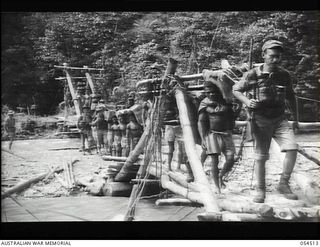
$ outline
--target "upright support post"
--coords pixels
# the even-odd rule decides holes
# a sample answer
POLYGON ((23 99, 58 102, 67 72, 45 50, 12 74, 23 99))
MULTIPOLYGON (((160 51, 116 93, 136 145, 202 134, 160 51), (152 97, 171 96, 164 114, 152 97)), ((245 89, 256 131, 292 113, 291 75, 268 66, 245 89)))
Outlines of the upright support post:
MULTIPOLYGON (((94 94, 96 93, 95 90, 94 84, 92 80, 92 78, 88 71, 89 70, 86 70, 85 74, 86 76, 86 78, 90 86, 92 93, 94 94)), ((88 66, 83 66, 85 70, 86 69, 88 69, 88 66)))
POLYGON ((184 92, 180 89, 176 89, 176 93, 175 94, 177 105, 179 112, 179 116, 183 134, 184 140, 184 144, 186 152, 193 174, 195 181, 200 187, 201 195, 204 205, 207 214, 216 214, 218 219, 220 212, 220 210, 214 195, 210 187, 210 184, 203 169, 199 156, 195 153, 196 147, 195 140, 193 134, 191 126, 191 122, 189 118, 188 113, 190 110, 185 103, 186 101, 186 96, 184 92))
POLYGON ((67 68, 68 64, 67 63, 63 63, 65 74, 66 72, 66 76, 67 80, 71 95, 72 95, 72 98, 74 102, 76 113, 79 117, 81 114, 80 107, 77 97, 76 99, 76 94, 72 83, 72 79, 68 71, 67 72, 67 68))

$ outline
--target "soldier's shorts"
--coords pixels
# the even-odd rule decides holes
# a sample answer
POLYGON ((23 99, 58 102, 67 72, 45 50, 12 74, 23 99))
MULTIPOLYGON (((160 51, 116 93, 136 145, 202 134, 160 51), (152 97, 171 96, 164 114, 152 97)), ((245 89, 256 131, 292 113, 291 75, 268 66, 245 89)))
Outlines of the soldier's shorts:
POLYGON ((178 140, 183 140, 183 137, 182 130, 181 126, 176 126, 166 125, 165 132, 165 140, 168 142, 173 142, 177 139, 178 140))
POLYGON ((211 154, 221 154, 221 152, 226 156, 234 155, 235 151, 235 148, 231 133, 227 133, 227 132, 222 134, 211 131, 205 138, 206 154, 210 155, 211 154))
POLYGON ((11 139, 15 137, 15 131, 8 131, 7 133, 9 138, 11 139))
POLYGON ((104 138, 107 138, 107 131, 105 130, 99 130, 98 128, 97 133, 97 141, 98 145, 102 145, 105 141, 104 138))
POLYGON ((270 119, 256 114, 254 123, 253 127, 254 131, 253 130, 254 142, 254 152, 255 150, 254 158, 257 160, 269 160, 269 150, 272 137, 278 143, 282 152, 290 150, 297 150, 298 146, 295 140, 294 133, 287 120, 283 115, 279 117, 270 119))

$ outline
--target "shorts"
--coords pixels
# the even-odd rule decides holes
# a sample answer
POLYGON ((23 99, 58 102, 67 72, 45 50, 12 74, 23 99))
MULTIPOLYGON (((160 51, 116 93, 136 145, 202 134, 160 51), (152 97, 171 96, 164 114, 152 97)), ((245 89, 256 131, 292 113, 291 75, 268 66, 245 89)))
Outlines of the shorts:
POLYGON ((121 147, 123 148, 127 147, 128 141, 129 140, 125 137, 122 137, 121 140, 121 147))
POLYGON ((205 138, 205 143, 204 143, 207 149, 206 150, 206 154, 210 155, 211 154, 221 154, 221 152, 226 156, 230 156, 235 154, 235 147, 231 133, 221 134, 210 132, 205 138))
POLYGON ((283 115, 279 117, 270 119, 256 114, 255 119, 253 126, 254 130, 253 132, 254 142, 254 158, 257 160, 269 160, 269 150, 272 137, 278 143, 282 152, 290 150, 298 150, 298 145, 295 140, 294 133, 287 120, 283 115))
POLYGON ((165 132, 165 140, 169 142, 174 142, 175 140, 176 139, 182 141, 183 141, 183 135, 181 126, 176 126, 166 125, 165 132))
POLYGON ((8 131, 7 133, 9 138, 11 139, 15 137, 15 131, 8 131))

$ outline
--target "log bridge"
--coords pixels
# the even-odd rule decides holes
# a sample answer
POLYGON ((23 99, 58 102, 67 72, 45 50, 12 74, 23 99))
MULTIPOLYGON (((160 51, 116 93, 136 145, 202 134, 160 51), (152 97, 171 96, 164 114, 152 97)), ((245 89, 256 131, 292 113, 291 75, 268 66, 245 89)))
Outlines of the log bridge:
MULTIPOLYGON (((181 197, 177 198, 160 199, 156 201, 156 205, 180 205, 196 207, 203 207, 204 212, 198 215, 198 220, 203 221, 282 221, 293 220, 302 221, 308 219, 319 221, 319 202, 316 202, 314 206, 308 207, 304 204, 297 207, 285 208, 276 205, 260 204, 256 204, 245 198, 235 194, 230 200, 217 197, 213 192, 200 160, 199 150, 200 146, 196 144, 196 140, 193 129, 195 128, 187 101, 187 92, 193 90, 202 90, 202 85, 198 85, 192 86, 188 85, 188 81, 199 79, 209 80, 212 78, 217 78, 225 82, 224 71, 222 70, 213 71, 205 70, 200 74, 176 77, 175 73, 177 66, 177 61, 170 58, 163 78, 150 79, 141 81, 136 84, 138 88, 144 88, 139 92, 146 93, 145 87, 153 83, 166 84, 163 88, 158 87, 147 92, 154 93, 154 97, 161 101, 161 96, 168 91, 169 81, 171 86, 170 90, 174 89, 174 94, 179 112, 179 121, 182 129, 186 154, 190 165, 187 167, 181 167, 181 172, 173 172, 168 170, 168 165, 162 163, 159 168, 159 162, 145 162, 146 152, 143 160, 138 160, 143 151, 147 151, 143 147, 151 145, 150 138, 155 130, 152 128, 154 119, 148 118, 144 132, 135 148, 127 158, 114 158, 122 163, 113 171, 117 171, 109 178, 112 183, 117 183, 130 182, 134 184, 130 198, 127 213, 123 219, 128 221, 134 219, 134 210, 135 204, 139 199, 143 193, 143 189, 138 188, 160 183, 161 188, 169 191, 181 197), (138 186, 144 183, 145 186, 138 186)), ((231 100, 231 89, 234 82, 230 84, 230 79, 227 85, 217 84, 226 100, 231 100)), ((306 123, 299 122, 300 129, 320 128, 320 123, 306 123)), ((306 154, 304 150, 300 150, 299 152, 319 165, 319 160, 306 154)), ((235 126, 246 126, 246 121, 237 121, 235 126)), ((151 110, 154 114, 155 108, 154 104, 151 110)), ((105 157, 106 160, 112 160, 112 157, 105 157)), ((308 184, 304 184, 304 188, 308 188, 308 184)), ((290 203, 289 199, 287 203, 290 207, 290 203)))

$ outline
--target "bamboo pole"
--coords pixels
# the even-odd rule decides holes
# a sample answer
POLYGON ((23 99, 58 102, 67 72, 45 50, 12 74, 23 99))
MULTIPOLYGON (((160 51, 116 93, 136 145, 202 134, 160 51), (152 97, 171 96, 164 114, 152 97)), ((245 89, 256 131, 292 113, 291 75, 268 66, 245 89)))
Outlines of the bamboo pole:
POLYGON ((180 89, 176 89, 175 95, 178 108, 179 112, 179 116, 183 134, 186 153, 196 182, 198 183, 201 191, 201 196, 207 213, 219 213, 220 211, 214 195, 210 187, 209 181, 208 181, 203 169, 199 156, 195 153, 196 147, 190 120, 188 114, 189 110, 186 103, 186 96, 184 92, 180 89))
POLYGON ((91 68, 86 67, 88 68, 78 67, 67 66, 67 65, 65 62, 63 66, 54 65, 55 68, 71 69, 76 70, 93 70, 102 71, 105 69, 91 68))

